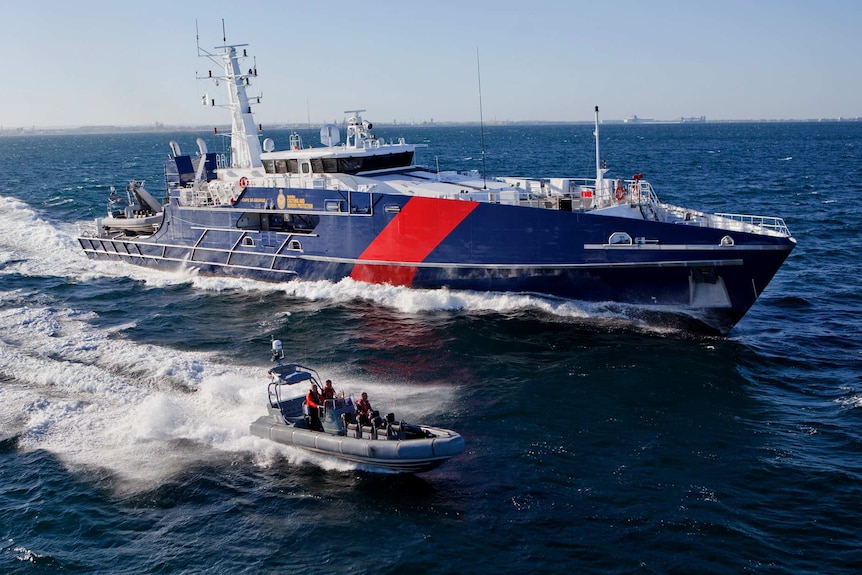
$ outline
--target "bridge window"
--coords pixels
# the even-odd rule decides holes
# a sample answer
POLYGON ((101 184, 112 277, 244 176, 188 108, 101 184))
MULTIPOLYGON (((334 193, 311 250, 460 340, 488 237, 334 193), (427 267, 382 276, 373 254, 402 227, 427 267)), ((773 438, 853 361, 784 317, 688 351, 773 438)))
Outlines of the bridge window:
MULTIPOLYGON (((341 173, 354 174, 360 172, 393 169, 407 167, 413 164, 414 153, 412 151, 387 154, 382 154, 363 157, 323 158, 311 158, 300 162, 296 158, 278 159, 262 159, 262 164, 265 172, 269 174, 276 173, 341 173)), ((193 177, 193 170, 188 173, 193 177)))

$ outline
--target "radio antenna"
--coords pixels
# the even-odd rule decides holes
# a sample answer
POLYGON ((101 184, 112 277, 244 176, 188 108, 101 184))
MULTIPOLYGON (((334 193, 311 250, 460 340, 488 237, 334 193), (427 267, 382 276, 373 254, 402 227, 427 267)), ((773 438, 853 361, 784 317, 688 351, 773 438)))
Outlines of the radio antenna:
POLYGON ((199 37, 199 31, 198 22, 196 18, 195 21, 196 40, 197 50, 197 54, 200 58, 201 54, 201 51, 199 37))
POLYGON ((486 165, 485 156, 484 128, 482 98, 480 65, 479 52, 478 46, 476 50, 477 58, 477 69, 478 87, 480 111, 480 129, 481 151, 482 162, 483 182, 483 189, 487 189, 486 165))
POLYGON ((222 19, 223 37, 223 43, 226 44, 226 36, 225 27, 225 23, 224 19, 222 19))

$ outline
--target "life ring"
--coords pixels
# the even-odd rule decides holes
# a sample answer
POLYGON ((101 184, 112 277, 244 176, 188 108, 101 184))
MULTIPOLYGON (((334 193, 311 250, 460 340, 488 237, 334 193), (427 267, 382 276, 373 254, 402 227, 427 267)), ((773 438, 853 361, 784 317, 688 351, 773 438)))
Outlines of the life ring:
POLYGON ((239 186, 242 190, 249 186, 249 182, 248 178, 244 176, 239 179, 239 186))
POLYGON ((625 188, 621 185, 620 185, 616 187, 615 191, 614 196, 617 201, 621 201, 624 199, 625 195, 625 188))

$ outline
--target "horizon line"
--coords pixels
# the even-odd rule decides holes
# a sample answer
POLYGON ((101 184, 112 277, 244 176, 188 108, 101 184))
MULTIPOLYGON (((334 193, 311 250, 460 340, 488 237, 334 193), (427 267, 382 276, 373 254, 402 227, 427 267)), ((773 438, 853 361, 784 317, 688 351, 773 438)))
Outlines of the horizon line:
MULTIPOLYGON (((9 127, 0 125, 0 134, 24 134, 39 131, 63 132, 91 130, 96 131, 166 131, 170 130, 189 131, 210 131, 214 129, 225 129, 226 133, 230 132, 230 124, 173 124, 157 121, 147 124, 88 124, 55 126, 35 125, 27 127, 19 126, 9 127)), ((645 119, 634 116, 626 119, 602 119, 599 124, 639 125, 747 123, 807 123, 830 122, 855 122, 862 121, 862 116, 852 117, 831 117, 796 119, 792 118, 770 119, 724 119, 712 120, 695 117, 683 117, 667 120, 645 119)), ((480 126, 480 121, 445 121, 423 120, 406 122, 375 122, 375 126, 391 128, 409 127, 414 128, 456 126, 480 126)), ((593 125, 595 120, 492 120, 484 123, 490 126, 521 125, 593 125)), ((274 122, 267 128, 272 130, 289 129, 315 129, 331 122, 314 123, 302 122, 274 122)))

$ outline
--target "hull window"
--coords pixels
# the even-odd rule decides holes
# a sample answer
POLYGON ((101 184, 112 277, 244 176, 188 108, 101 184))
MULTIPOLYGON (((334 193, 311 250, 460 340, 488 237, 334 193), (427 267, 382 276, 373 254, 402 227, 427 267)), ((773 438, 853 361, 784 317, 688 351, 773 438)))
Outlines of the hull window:
POLYGON ((325 210, 328 212, 340 212, 345 211, 344 206, 345 202, 341 200, 325 200, 325 210))
POLYGON ((633 245, 633 241, 631 236, 625 232, 615 232, 608 238, 608 245, 633 245))
POLYGON ((319 223, 320 216, 309 214, 257 213, 244 213, 237 221, 236 228, 252 231, 267 231, 301 233, 311 233, 319 223))

